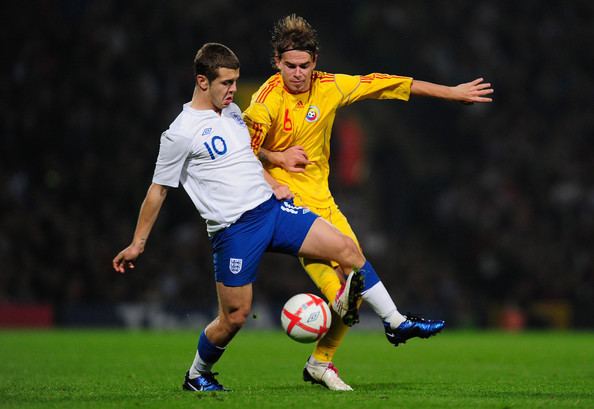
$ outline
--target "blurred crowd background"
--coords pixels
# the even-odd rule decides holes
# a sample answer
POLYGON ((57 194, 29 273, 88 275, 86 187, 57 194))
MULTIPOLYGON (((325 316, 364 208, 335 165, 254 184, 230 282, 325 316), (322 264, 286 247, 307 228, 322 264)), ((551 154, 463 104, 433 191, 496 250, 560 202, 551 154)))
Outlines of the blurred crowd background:
MULTIPOLYGON (((53 307, 56 324, 67 324, 76 308, 100 310, 115 305, 156 305, 174 309, 212 310, 216 305, 210 248, 204 224, 181 188, 170 194, 136 270, 121 276, 113 272, 110 261, 131 239, 140 204, 151 181, 160 135, 190 98, 193 89, 192 62, 195 52, 206 41, 222 42, 237 52, 242 64, 238 102, 243 109, 260 83, 273 74, 269 36, 275 20, 294 11, 303 16, 318 30, 322 49, 317 69, 351 74, 390 73, 451 85, 484 77, 496 90, 493 104, 472 106, 413 97, 410 102, 365 101, 343 109, 337 117, 333 136, 332 185, 337 201, 350 220, 368 256, 403 312, 412 311, 446 319, 457 327, 594 327, 594 103, 594 3, 587 1, 354 1, 302 3, 219 1, 46 1, 3 3, 0 30, 3 45, 0 156, 0 304, 44 304, 53 307)), ((267 254, 255 288, 256 303, 275 309, 293 293, 317 291, 294 258, 267 254)))

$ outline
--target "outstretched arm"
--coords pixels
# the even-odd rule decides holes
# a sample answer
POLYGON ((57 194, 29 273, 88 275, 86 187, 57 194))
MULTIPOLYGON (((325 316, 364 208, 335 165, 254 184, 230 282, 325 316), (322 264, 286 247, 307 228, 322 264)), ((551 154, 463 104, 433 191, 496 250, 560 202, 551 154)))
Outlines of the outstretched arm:
POLYGON ((417 80, 413 80, 411 87, 411 94, 414 95, 431 97, 461 102, 470 104, 475 102, 479 103, 490 102, 493 100, 490 96, 494 91, 490 83, 483 82, 484 78, 479 78, 470 82, 461 84, 454 86, 446 86, 424 81, 417 80))
POLYGON ((168 187, 154 183, 152 183, 149 188, 142 204, 133 238, 132 243, 118 254, 112 261, 113 267, 116 272, 124 273, 127 267, 132 269, 135 267, 134 263, 140 254, 144 252, 146 242, 159 213, 167 194, 168 187))

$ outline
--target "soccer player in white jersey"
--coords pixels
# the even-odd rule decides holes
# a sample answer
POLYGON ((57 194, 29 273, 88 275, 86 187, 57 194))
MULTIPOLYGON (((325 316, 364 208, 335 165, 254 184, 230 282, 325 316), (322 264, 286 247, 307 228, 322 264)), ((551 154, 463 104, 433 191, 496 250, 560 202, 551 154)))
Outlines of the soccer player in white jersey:
MULTIPOLYGON (((251 149, 248 130, 233 99, 239 74, 239 61, 233 52, 222 44, 207 43, 197 53, 194 61, 195 73, 195 86, 191 102, 184 105, 182 111, 161 136, 160 148, 152 182, 141 206, 132 242, 113 259, 113 268, 121 273, 134 266, 135 261, 144 250, 146 242, 166 197, 169 188, 182 185, 205 221, 212 245, 215 277, 219 306, 218 316, 203 330, 199 338, 196 355, 185 377, 183 388, 192 391, 211 391, 224 390, 223 386, 215 379, 212 368, 222 355, 227 345, 244 324, 251 308, 252 298, 252 284, 256 278, 258 265, 264 252, 271 251, 316 259, 336 260, 347 275, 344 286, 340 289, 332 308, 343 317, 356 312, 363 285, 363 271, 369 276, 375 275, 373 268, 365 259, 355 242, 309 210, 292 205, 292 192, 269 176, 251 149)), ((333 371, 327 371, 327 377, 337 376, 333 371)))

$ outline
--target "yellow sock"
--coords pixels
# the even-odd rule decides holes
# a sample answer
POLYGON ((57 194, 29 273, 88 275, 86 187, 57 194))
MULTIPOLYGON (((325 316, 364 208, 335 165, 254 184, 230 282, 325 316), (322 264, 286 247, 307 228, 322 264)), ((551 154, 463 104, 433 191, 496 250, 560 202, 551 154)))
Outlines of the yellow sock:
POLYGON ((332 311, 332 323, 326 335, 317 343, 312 355, 317 360, 323 362, 329 362, 333 361, 333 357, 345 336, 349 328, 349 327, 345 325, 337 314, 332 311))
MULTIPOLYGON (((330 304, 334 301, 337 292, 341 286, 341 282, 334 268, 328 263, 317 261, 300 259, 303 267, 330 304)), ((312 355, 317 361, 328 362, 332 361, 335 353, 342 342, 349 328, 344 324, 339 316, 332 311, 332 323, 327 334, 317 343, 312 355)))

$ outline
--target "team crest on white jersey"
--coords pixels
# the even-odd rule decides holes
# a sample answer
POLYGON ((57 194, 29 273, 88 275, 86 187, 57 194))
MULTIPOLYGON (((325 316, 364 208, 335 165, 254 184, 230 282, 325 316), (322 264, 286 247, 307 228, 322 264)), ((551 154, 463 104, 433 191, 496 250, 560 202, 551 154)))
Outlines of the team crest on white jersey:
POLYGON ((242 118, 238 113, 234 112, 233 112, 230 114, 233 119, 242 127, 246 127, 246 125, 242 118))
POLYGON ((230 258, 229 265, 230 272, 234 274, 238 274, 241 271, 242 267, 242 259, 232 258, 230 258))

